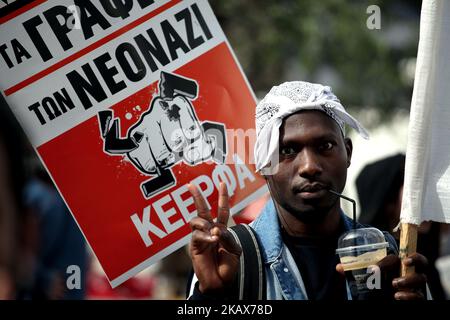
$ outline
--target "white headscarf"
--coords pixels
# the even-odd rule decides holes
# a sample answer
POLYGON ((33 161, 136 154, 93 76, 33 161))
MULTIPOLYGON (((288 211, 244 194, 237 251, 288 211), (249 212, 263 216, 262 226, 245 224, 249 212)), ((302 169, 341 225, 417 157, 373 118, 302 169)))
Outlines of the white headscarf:
POLYGON ((319 110, 324 112, 337 122, 343 134, 345 134, 345 130, 344 123, 355 129, 363 138, 368 139, 369 135, 365 128, 354 118, 348 114, 343 106, 328 86, 300 81, 293 81, 291 82, 286 82, 278 86, 274 86, 264 98, 256 107, 256 129, 257 137, 254 150, 257 171, 261 170, 265 167, 270 164, 273 157, 278 152, 279 132, 283 119, 288 116, 301 110, 319 110))

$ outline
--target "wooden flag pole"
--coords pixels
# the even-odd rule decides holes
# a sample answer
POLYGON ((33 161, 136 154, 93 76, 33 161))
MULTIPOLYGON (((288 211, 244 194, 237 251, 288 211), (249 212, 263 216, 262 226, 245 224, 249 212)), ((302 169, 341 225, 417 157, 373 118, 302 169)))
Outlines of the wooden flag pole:
MULTIPOLYGON (((414 224, 404 223, 401 224, 400 243, 400 258, 403 263, 405 258, 412 254, 416 252, 417 244, 417 240, 418 226, 414 224)), ((401 265, 401 276, 403 277, 412 273, 415 271, 414 267, 407 267, 402 264, 401 265)))

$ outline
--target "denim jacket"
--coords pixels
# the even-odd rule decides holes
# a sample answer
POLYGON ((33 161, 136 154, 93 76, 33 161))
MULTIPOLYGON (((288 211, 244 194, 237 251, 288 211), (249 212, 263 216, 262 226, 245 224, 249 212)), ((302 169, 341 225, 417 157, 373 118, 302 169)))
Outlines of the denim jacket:
MULTIPOLYGON (((292 255, 287 247, 282 241, 281 231, 278 218, 273 201, 269 200, 262 212, 250 225, 255 231, 259 241, 263 262, 265 266, 266 288, 266 296, 267 300, 308 300, 308 298, 302 277, 292 255)), ((386 240, 389 244, 388 252, 398 254, 398 249, 395 239, 388 233, 383 231, 386 240)), ((195 286, 198 280, 194 273, 189 286, 188 296, 190 300, 193 295, 195 286)), ((341 214, 344 220, 344 226, 346 231, 353 227, 353 220, 348 217, 341 211, 341 214)), ((347 283, 347 299, 351 300, 351 294, 347 283)), ((205 295, 200 294, 196 299, 207 299, 205 295)), ((357 223, 358 228, 366 226, 357 223)))
MULTIPOLYGON (((308 300, 306 290, 301 275, 293 257, 286 246, 282 241, 281 232, 279 222, 273 201, 270 200, 256 220, 250 224, 256 232, 261 248, 263 260, 265 267, 267 294, 267 300, 308 300)), ((398 253, 398 247, 393 237, 384 231, 385 238, 389 243, 389 251, 396 254, 398 253)), ((348 217, 342 212, 341 213, 344 220, 345 230, 350 230, 354 221, 348 217)), ((351 294, 347 284, 347 298, 351 301, 351 294)), ((358 227, 365 227, 360 224, 357 224, 358 227)))

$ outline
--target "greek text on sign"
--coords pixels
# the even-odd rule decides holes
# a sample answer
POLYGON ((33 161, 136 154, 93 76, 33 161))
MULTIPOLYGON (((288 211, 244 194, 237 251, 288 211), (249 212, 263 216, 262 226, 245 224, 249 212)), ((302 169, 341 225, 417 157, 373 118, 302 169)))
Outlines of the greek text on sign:
POLYGON ((187 243, 191 232, 188 222, 197 214, 186 184, 197 183, 213 212, 217 207, 218 184, 224 181, 228 187, 233 214, 266 192, 263 179, 255 174, 251 151, 253 146, 254 118, 255 98, 227 41, 211 9, 206 0, 148 0, 94 1, 90 0, 54 1, 38 0, 3 17, 0 31, 0 71, 8 76, 0 79, 1 91, 35 148, 113 286, 117 286, 134 275, 187 243))

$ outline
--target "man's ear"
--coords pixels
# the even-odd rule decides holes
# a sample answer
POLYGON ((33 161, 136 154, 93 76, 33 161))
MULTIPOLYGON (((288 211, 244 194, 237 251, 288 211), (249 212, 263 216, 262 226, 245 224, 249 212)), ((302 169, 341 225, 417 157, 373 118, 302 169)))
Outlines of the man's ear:
POLYGON ((347 169, 350 166, 351 162, 352 153, 353 147, 352 142, 350 138, 345 138, 344 141, 345 146, 347 155, 347 169))

